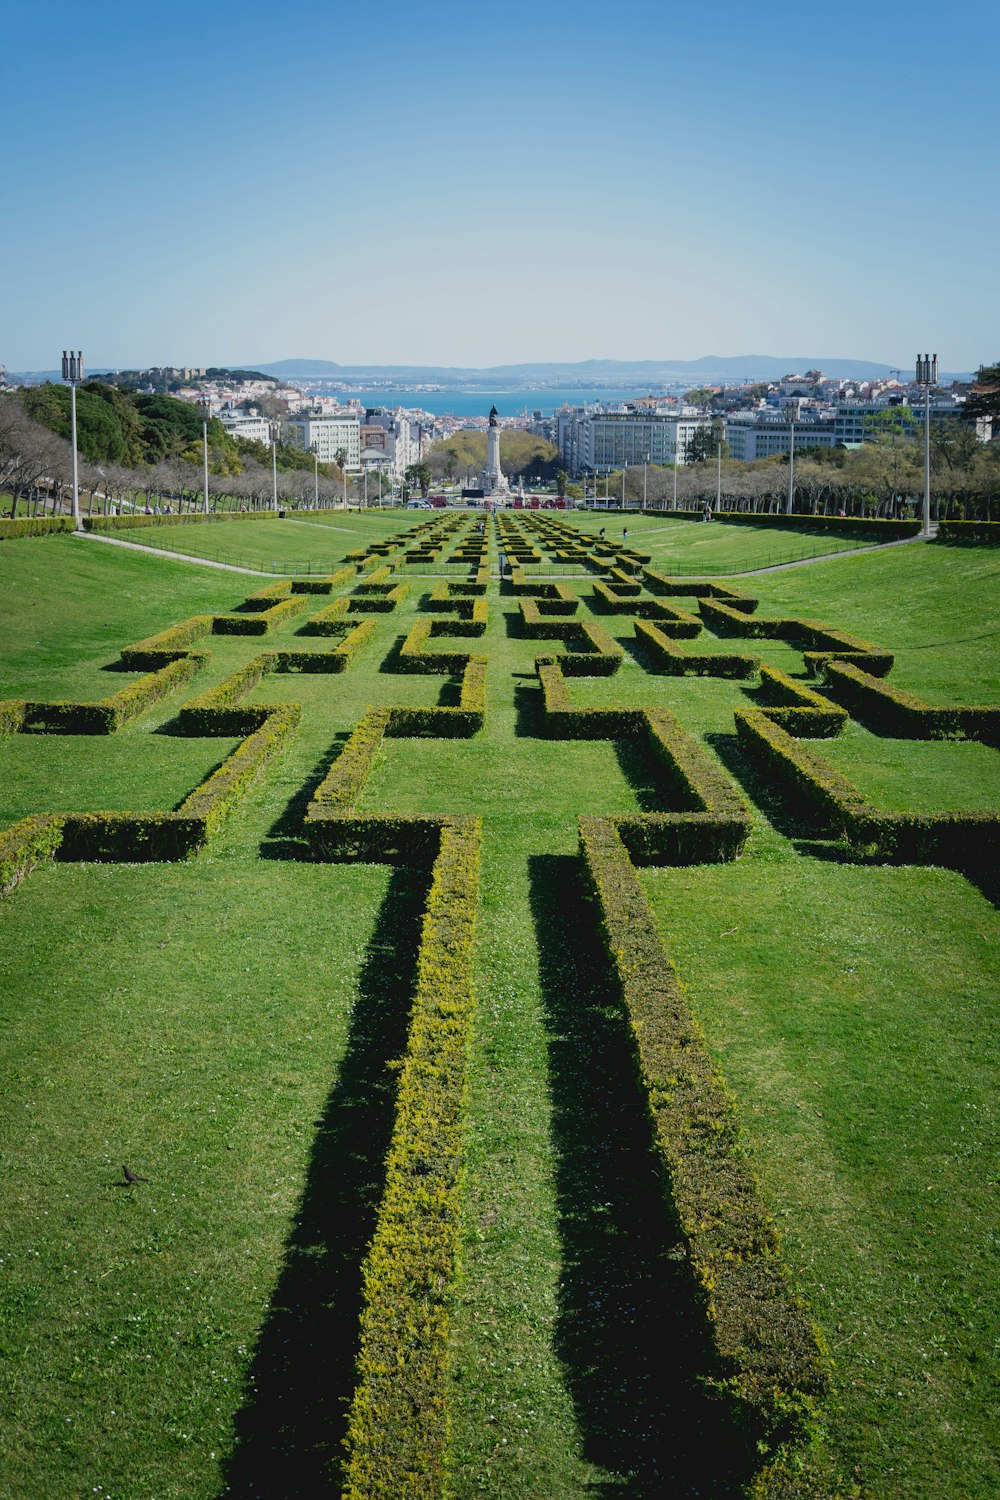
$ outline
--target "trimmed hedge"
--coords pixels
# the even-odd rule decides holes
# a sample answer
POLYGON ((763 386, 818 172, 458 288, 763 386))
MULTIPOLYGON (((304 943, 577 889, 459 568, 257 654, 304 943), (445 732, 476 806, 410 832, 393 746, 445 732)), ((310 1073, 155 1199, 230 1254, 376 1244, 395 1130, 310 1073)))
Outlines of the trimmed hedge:
POLYGON ((315 790, 306 813, 306 828, 311 833, 314 822, 328 817, 331 812, 344 812, 354 805, 363 790, 390 722, 392 709, 369 707, 356 725, 324 779, 315 790))
POLYGON ((597 607, 605 612, 637 618, 655 619, 666 632, 673 637, 694 638, 702 631, 702 623, 698 618, 681 609, 656 599, 623 596, 622 591, 616 586, 609 586, 595 580, 592 586, 597 607))
POLYGON ((164 664, 164 659, 175 655, 184 650, 192 643, 203 638, 212 631, 213 615, 197 615, 122 649, 120 654, 122 662, 135 670, 155 668, 164 664))
POLYGON ((479 731, 485 722, 487 657, 474 655, 470 657, 463 674, 458 707, 439 706, 419 707, 400 706, 391 708, 389 723, 385 732, 388 737, 470 737, 479 731))
MULTIPOLYGON (((116 693, 96 702, 24 702, 20 731, 28 733, 112 734, 178 687, 191 680, 203 664, 204 658, 199 652, 177 656, 116 693)), ((0 718, 0 733, 4 724, 10 722, 12 716, 9 711, 0 718)))
POLYGON ((850 709, 852 716, 886 734, 902 738, 929 739, 965 738, 979 740, 994 746, 1000 745, 1000 707, 959 705, 951 707, 937 707, 927 703, 916 695, 888 684, 853 664, 831 660, 826 665, 826 679, 834 695, 850 709))
POLYGON ((584 739, 629 738, 639 733, 643 710, 627 708, 590 708, 574 707, 571 703, 563 669, 564 657, 538 656, 535 663, 543 695, 545 732, 549 737, 559 739, 584 739))
POLYGON ((796 739, 771 717, 771 712, 765 709, 739 708, 734 711, 737 734, 741 742, 788 790, 797 804, 813 813, 824 827, 836 837, 847 837, 853 817, 867 810, 867 801, 848 779, 796 739))
POLYGON ((646 864, 681 864, 734 859, 741 852, 752 825, 751 814, 734 783, 667 709, 587 708, 572 706, 561 666, 565 659, 538 657, 535 662, 543 694, 546 733, 553 738, 580 739, 635 739, 644 741, 657 764, 664 781, 685 811, 613 820, 635 861, 646 864))
POLYGON ((0 738, 19 733, 22 730, 28 705, 27 700, 12 699, 10 700, 0 700, 0 738))
POLYGON ((26 817, 0 833, 0 896, 6 895, 40 864, 53 858, 63 839, 64 819, 53 813, 26 817))
POLYGON ((202 820, 206 838, 218 829, 234 806, 241 799, 262 766, 275 754, 299 723, 301 710, 298 704, 284 704, 270 710, 259 728, 249 735, 213 773, 183 801, 177 810, 179 818, 193 818, 202 820))
POLYGON ((273 510, 250 512, 186 512, 178 514, 153 515, 139 514, 128 515, 81 517, 82 530, 98 533, 155 526, 190 524, 203 524, 242 521, 274 520, 278 513, 273 510))
POLYGON ((859 666, 872 675, 886 676, 894 664, 894 654, 874 649, 870 651, 854 651, 804 650, 803 655, 804 663, 810 675, 819 678, 823 677, 828 666, 833 661, 849 663, 859 666))
POLYGON ((749 1450, 757 1459, 789 1441, 809 1440, 817 1431, 817 1402, 828 1385, 819 1337, 790 1283, 775 1230, 742 1147, 732 1098, 719 1074, 664 948, 645 894, 621 836, 610 819, 581 818, 580 849, 610 966, 623 1002, 633 1046, 638 1081, 646 1105, 651 1138, 685 1243, 719 1368, 709 1384, 741 1420, 749 1450))
POLYGON ((377 628, 377 621, 370 617, 362 620, 352 627, 349 622, 344 622, 344 637, 337 646, 330 650, 310 651, 282 650, 276 653, 279 672, 297 671, 319 673, 338 673, 348 669, 356 652, 371 639, 377 628))
POLYGON ((945 544, 1000 546, 1000 521, 963 521, 952 520, 939 522, 936 541, 945 544))
POLYGON ((650 592, 659 595, 717 599, 744 613, 751 613, 758 607, 758 598, 741 593, 722 584, 707 580, 694 580, 671 578, 647 567, 642 569, 642 578, 650 592))
POLYGON ((240 615, 216 615, 212 617, 212 633, 217 634, 238 635, 242 634, 253 635, 265 634, 284 623, 288 619, 300 614, 306 607, 307 600, 304 595, 283 598, 269 607, 260 608, 256 613, 240 615))
POLYGON ((396 668, 404 672, 423 673, 448 673, 457 675, 464 672, 470 660, 471 653, 452 651, 430 651, 425 648, 431 636, 432 620, 425 617, 416 621, 400 648, 396 668))
POLYGON ((810 620, 798 618, 751 618, 741 611, 720 600, 701 598, 699 602, 699 610, 704 619, 719 633, 745 637, 777 639, 805 644, 803 653, 810 670, 819 670, 813 664, 843 657, 863 658, 870 664, 869 670, 882 676, 890 670, 894 661, 893 654, 849 633, 810 620))
POLYGON ((995 868, 1000 832, 1000 814, 953 811, 931 814, 895 813, 878 809, 847 779, 769 718, 767 710, 739 709, 734 713, 738 736, 757 759, 770 770, 798 804, 811 809, 834 836, 844 838, 858 856, 888 863, 941 864, 967 872, 995 868))
POLYGON ((648 623, 639 618, 634 618, 634 635, 654 658, 660 670, 671 675, 697 674, 745 680, 755 675, 760 665, 759 658, 750 655, 727 653, 700 653, 685 651, 675 645, 670 637, 676 633, 667 622, 648 623))
POLYGON ((61 517, 7 518, 0 518, 0 540, 11 540, 63 532, 71 532, 75 531, 73 517, 61 517))
POLYGON ((271 709, 265 706, 237 707, 240 699, 278 666, 277 653, 266 652, 253 658, 218 685, 192 699, 178 711, 175 724, 183 734, 191 736, 214 736, 247 735, 260 728, 271 709))
POLYGON ((488 601, 484 598, 476 598, 471 601, 471 609, 468 615, 453 618, 431 619, 430 624, 430 637, 476 637, 485 634, 488 623, 488 601))
POLYGON ((460 1208, 469 1043, 474 1003, 471 956, 478 902, 481 820, 455 817, 442 824, 421 936, 407 1050, 399 1080, 394 1130, 387 1160, 386 1182, 373 1239, 362 1271, 363 1294, 357 1383, 348 1422, 345 1500, 399 1500, 399 1496, 441 1496, 446 1488, 449 1427, 449 1310, 460 1239, 460 1208))
POLYGON ((779 669, 764 663, 760 669, 760 699, 768 705, 767 712, 769 718, 799 737, 812 738, 830 738, 840 734, 848 717, 845 711, 802 683, 790 677, 779 669))
POLYGON ((836 517, 797 513, 789 515, 782 513, 755 513, 720 511, 713 518, 724 524, 739 524, 785 530, 802 531, 819 531, 882 542, 897 540, 918 535, 922 524, 918 519, 901 520, 855 517, 836 517))
POLYGON ((292 579, 282 579, 264 586, 250 594, 243 602, 243 608, 250 611, 270 609, 274 604, 291 596, 292 592, 292 579))
POLYGON ((61 861, 127 862, 131 863, 172 862, 187 858, 198 852, 205 842, 207 834, 206 819, 200 816, 183 816, 178 813, 127 813, 112 811, 64 815, 64 837, 55 857, 61 861))

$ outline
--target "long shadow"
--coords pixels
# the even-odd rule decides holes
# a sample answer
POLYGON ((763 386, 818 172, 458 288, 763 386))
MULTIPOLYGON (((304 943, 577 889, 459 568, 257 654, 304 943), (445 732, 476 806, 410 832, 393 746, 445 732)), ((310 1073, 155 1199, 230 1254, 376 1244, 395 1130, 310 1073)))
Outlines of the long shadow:
POLYGON ((426 892, 426 880, 414 870, 394 869, 364 960, 346 1054, 317 1127, 303 1195, 286 1247, 284 1261, 256 1347, 243 1405, 236 1419, 236 1441, 221 1493, 228 1500, 331 1500, 340 1493, 339 1475, 346 1418, 353 1387, 361 1301, 360 1265, 374 1228, 394 1114, 395 1075, 386 1064, 404 1052, 420 925, 426 892))
POLYGON ((820 816, 805 803, 798 804, 756 765, 735 734, 711 733, 705 736, 706 743, 710 744, 725 767, 780 834, 792 840, 816 836, 821 838, 827 833, 820 816))
POLYGON ((343 730, 335 733, 328 748, 323 754, 289 800, 277 818, 268 828, 266 838, 271 839, 294 837, 300 833, 307 809, 315 794, 317 788, 325 778, 331 766, 338 756, 344 743, 350 738, 351 731, 343 730))
POLYGON ((535 677, 536 686, 532 687, 520 685, 514 686, 515 722, 514 731, 517 738, 545 738, 543 701, 541 690, 537 685, 537 677, 535 677))
POLYGON ((578 859, 540 855, 529 859, 530 899, 539 948, 545 1022, 548 1032, 558 1207, 563 1258, 555 1348, 565 1368, 588 1460, 619 1477, 588 1489, 589 1494, 636 1497, 739 1496, 750 1466, 745 1448, 720 1403, 710 1400, 698 1382, 714 1370, 705 1326, 672 1208, 651 1156, 650 1133, 621 1002, 610 986, 607 966, 584 893, 578 859))
POLYGON ((640 740, 622 738, 613 740, 612 744, 620 769, 631 787, 643 812, 658 812, 685 811, 685 805, 680 797, 672 791, 662 770, 648 749, 640 740))
POLYGON ((407 636, 401 634, 395 638, 389 650, 380 663, 378 669, 379 673, 397 673, 405 670, 401 664, 401 648, 407 636))

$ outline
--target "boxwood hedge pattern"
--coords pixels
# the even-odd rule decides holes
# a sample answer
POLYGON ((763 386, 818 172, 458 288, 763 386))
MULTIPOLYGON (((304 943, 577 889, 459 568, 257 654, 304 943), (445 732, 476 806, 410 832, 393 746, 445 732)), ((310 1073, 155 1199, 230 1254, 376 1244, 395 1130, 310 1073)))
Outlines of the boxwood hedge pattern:
MULTIPOLYGON (((534 546, 513 522, 503 527, 523 635, 561 642, 563 654, 536 658, 547 735, 556 738, 624 738, 643 744, 678 811, 580 821, 580 856, 632 1037, 638 1086, 648 1115, 651 1145, 685 1237, 718 1365, 713 1387, 744 1425, 748 1442, 766 1462, 754 1493, 775 1495, 785 1481, 787 1452, 813 1435, 826 1376, 817 1336, 789 1283, 775 1233, 741 1148, 732 1101, 713 1065, 655 925, 635 867, 735 859, 752 828, 749 808, 723 769, 664 708, 579 708, 571 700, 566 677, 613 673, 622 660, 622 649, 598 624, 569 618, 580 602, 564 584, 523 573, 542 547, 601 576, 589 585, 610 612, 632 620, 636 637, 659 670, 759 678, 758 705, 736 710, 737 733, 769 775, 861 859, 938 861, 969 870, 983 867, 1000 831, 997 817, 959 812, 930 817, 882 812, 800 740, 839 734, 849 710, 877 721, 884 732, 995 738, 999 710, 987 707, 935 708, 878 680, 892 669, 891 653, 814 621, 754 619, 757 600, 715 582, 669 579, 633 549, 596 545, 587 552, 555 518, 519 517, 538 539, 534 546), (694 653, 672 638, 699 634, 705 623, 726 634, 795 640, 810 671, 826 675, 826 695, 749 655, 694 653), (701 619, 670 601, 697 599, 701 619)), ((460 675, 459 706, 368 708, 356 725, 308 806, 302 831, 315 858, 409 863, 430 871, 408 1044, 376 1233, 365 1261, 360 1353, 349 1422, 346 1494, 350 1496, 443 1495, 448 1487, 448 1311, 456 1260, 467 1048, 473 1001, 469 958, 478 897, 479 822, 468 818, 358 815, 355 808, 385 737, 474 735, 486 712, 486 656, 433 648, 437 636, 480 634, 487 625, 485 545, 474 539, 453 554, 471 568, 468 581, 438 583, 427 601, 440 617, 418 619, 397 656, 400 670, 460 675)), ((0 734, 102 722, 108 732, 197 673, 206 656, 196 647, 214 632, 260 634, 305 608, 306 596, 356 586, 299 630, 336 639, 331 650, 259 652, 222 682, 182 706, 174 725, 186 734, 242 736, 233 754, 172 812, 52 813, 26 819, 0 836, 0 895, 46 859, 167 860, 194 854, 219 827, 299 722, 297 704, 246 705, 243 698, 266 676, 287 671, 340 671, 377 628, 377 618, 350 619, 352 613, 382 612, 406 592, 385 560, 399 551, 398 541, 362 549, 327 579, 280 579, 250 594, 237 614, 196 616, 122 650, 122 664, 147 675, 98 705, 0 703, 0 734)), ((419 560, 441 555, 456 528, 435 519, 420 526, 419 560)))
POLYGON ((768 1453, 780 1445, 812 1436, 827 1378, 818 1335, 790 1284, 773 1225, 741 1147, 732 1100, 716 1068, 664 948, 628 850, 612 819, 580 819, 580 850, 608 959, 628 1017, 640 1087, 649 1117, 652 1148, 662 1162, 672 1201, 685 1241, 719 1364, 714 1386, 744 1425, 749 1445, 768 1453))
POLYGON ((468 1049, 474 1004, 471 957, 478 898, 481 822, 472 818, 442 819, 420 941, 407 1047, 401 1072, 384 1189, 373 1238, 362 1270, 363 1296, 356 1386, 348 1421, 345 1500, 397 1500, 400 1495, 434 1497, 445 1494, 449 1438, 448 1343, 450 1302, 458 1252, 468 1049))

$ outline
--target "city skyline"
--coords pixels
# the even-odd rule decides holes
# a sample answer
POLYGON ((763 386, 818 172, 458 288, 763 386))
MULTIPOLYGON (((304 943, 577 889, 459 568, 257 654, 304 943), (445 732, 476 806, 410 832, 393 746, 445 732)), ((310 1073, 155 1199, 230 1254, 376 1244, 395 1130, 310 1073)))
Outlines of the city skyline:
POLYGON ((780 24, 727 2, 705 15, 641 1, 615 19, 591 0, 535 12, 522 0, 487 10, 439 0, 418 15, 392 0, 372 20, 348 8, 305 4, 280 29, 258 0, 233 13, 208 13, 184 0, 164 16, 112 0, 89 12, 54 1, 14 7, 7 29, 13 68, 6 93, 8 225, 0 249, 6 291, 0 360, 11 369, 53 369, 63 347, 82 347, 90 368, 267 362, 309 354, 347 364, 489 366, 531 361, 697 359, 710 350, 821 348, 830 356, 909 366, 916 346, 940 350, 943 369, 968 370, 996 357, 996 327, 985 317, 1000 211, 993 161, 979 151, 1000 41, 1000 11, 976 0, 955 20, 927 3, 781 15, 780 24))

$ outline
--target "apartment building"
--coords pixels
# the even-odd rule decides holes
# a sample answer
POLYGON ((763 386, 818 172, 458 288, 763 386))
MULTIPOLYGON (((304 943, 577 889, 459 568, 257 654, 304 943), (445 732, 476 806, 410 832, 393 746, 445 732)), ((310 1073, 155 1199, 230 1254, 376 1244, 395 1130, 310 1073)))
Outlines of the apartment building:
POLYGON ((358 412, 342 413, 335 415, 298 414, 285 420, 282 426, 285 441, 305 451, 315 450, 321 463, 336 463, 339 451, 345 454, 344 468, 349 472, 358 473, 361 468, 361 424, 358 412))
POLYGON ((595 410, 577 408, 558 413, 556 438, 563 467, 571 474, 590 472, 601 474, 647 462, 663 466, 685 463, 692 435, 699 428, 710 424, 710 418, 703 415, 680 415, 647 409, 595 410))

